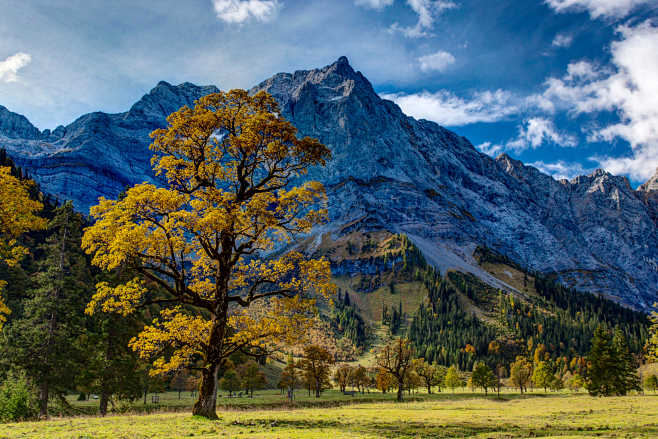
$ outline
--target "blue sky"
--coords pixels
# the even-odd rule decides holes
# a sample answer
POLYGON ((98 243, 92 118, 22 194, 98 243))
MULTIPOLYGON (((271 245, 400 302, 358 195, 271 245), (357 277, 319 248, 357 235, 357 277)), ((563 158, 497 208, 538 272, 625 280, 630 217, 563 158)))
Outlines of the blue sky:
POLYGON ((380 95, 396 101, 408 114, 433 120, 469 138, 479 149, 493 156, 505 152, 558 177, 571 177, 601 167, 630 179, 634 186, 648 179, 658 167, 658 0, 276 0, 114 1, 88 0, 70 1, 0 0, 0 105, 25 115, 41 129, 67 124, 83 113, 97 110, 122 112, 160 80, 216 85, 223 89, 251 86, 277 72, 324 66, 343 55, 369 78, 380 95))

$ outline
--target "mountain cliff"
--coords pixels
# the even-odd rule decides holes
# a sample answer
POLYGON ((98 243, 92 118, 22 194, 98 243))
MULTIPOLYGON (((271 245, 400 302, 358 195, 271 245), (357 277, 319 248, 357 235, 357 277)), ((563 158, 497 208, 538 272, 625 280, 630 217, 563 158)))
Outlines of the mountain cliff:
POLYGON ((126 186, 145 181, 155 181, 150 164, 151 153, 148 148, 150 141, 149 132, 166 125, 166 117, 184 105, 193 105, 194 99, 219 90, 213 86, 202 87, 187 83, 174 86, 161 81, 157 86, 133 105, 129 111, 116 114, 97 112, 84 115, 67 126, 41 132, 30 124, 24 117, 0 108, 0 146, 6 149, 16 164, 27 170, 45 191, 63 200, 70 199, 78 209, 87 212, 90 206, 96 204, 99 196, 116 197, 126 186))
MULTIPOLYGON (((268 91, 280 102, 284 115, 305 135, 316 137, 332 149, 333 158, 326 168, 312 170, 307 177, 322 181, 328 189, 331 222, 316 231, 308 250, 330 235, 334 240, 353 232, 385 231, 407 235, 429 262, 443 271, 455 269, 471 273, 497 288, 514 289, 482 268, 473 256, 478 247, 490 248, 528 269, 551 274, 569 286, 605 295, 637 308, 646 309, 658 298, 658 242, 655 180, 633 191, 626 179, 599 170, 587 176, 558 181, 503 154, 494 159, 477 151, 468 140, 432 122, 408 117, 392 102, 379 98, 367 79, 343 58, 321 69, 278 74, 251 89, 268 91)), ((21 116, 0 114, 0 141, 19 165, 27 169, 45 190, 59 197, 73 199, 77 207, 85 211, 100 195, 115 196, 128 184, 155 180, 150 170, 149 131, 165 124, 165 115, 217 88, 161 83, 124 114, 93 113, 82 117, 69 126, 39 133, 21 116)))

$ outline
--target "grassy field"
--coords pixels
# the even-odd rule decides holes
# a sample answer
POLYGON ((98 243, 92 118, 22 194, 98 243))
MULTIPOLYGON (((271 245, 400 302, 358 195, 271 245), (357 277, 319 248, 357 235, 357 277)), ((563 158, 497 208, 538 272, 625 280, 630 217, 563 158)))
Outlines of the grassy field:
POLYGON ((41 438, 45 439, 66 438, 111 438, 124 439, 197 437, 202 438, 444 438, 452 437, 497 438, 559 437, 564 438, 602 437, 607 438, 658 438, 658 396, 636 396, 598 399, 584 395, 546 395, 536 394, 525 397, 506 395, 501 400, 463 393, 456 395, 438 395, 426 400, 399 404, 392 402, 364 402, 360 404, 320 408, 233 410, 220 411, 220 421, 210 421, 193 417, 188 413, 75 418, 38 422, 0 425, 0 438, 41 438))

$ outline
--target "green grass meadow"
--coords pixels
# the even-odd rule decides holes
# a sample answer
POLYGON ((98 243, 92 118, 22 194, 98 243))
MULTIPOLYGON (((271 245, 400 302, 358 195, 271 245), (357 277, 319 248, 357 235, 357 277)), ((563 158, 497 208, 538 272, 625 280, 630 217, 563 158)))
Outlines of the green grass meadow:
POLYGON ((658 438, 658 396, 653 395, 603 398, 593 398, 585 394, 547 394, 535 393, 523 397, 509 393, 497 397, 466 393, 415 396, 416 400, 399 404, 392 401, 390 395, 372 394, 346 401, 344 396, 332 391, 319 400, 328 405, 324 407, 303 407, 304 401, 300 392, 299 407, 268 408, 267 395, 219 410, 220 420, 211 421, 191 416, 189 411, 140 415, 113 415, 106 417, 79 417, 11 424, 0 424, 0 438, 86 439, 91 438, 133 439, 152 438, 329 438, 528 438, 532 437, 553 438, 580 438, 591 437, 614 438, 658 438), (386 397, 386 401, 377 400, 386 397))

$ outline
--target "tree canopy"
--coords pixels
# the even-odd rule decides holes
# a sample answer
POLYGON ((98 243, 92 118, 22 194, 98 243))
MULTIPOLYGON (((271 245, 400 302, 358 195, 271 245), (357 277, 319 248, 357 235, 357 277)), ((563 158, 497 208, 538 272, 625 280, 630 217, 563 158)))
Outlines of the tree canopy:
POLYGON ((202 373, 201 391, 193 413, 215 418, 217 372, 223 359, 239 350, 262 350, 281 338, 289 342, 302 336, 315 307, 316 297, 329 297, 336 290, 330 280, 330 263, 324 259, 307 259, 301 253, 293 251, 265 259, 263 255, 327 219, 327 211, 322 206, 326 199, 323 185, 312 180, 294 187, 295 180, 306 173, 309 167, 324 165, 331 152, 315 138, 296 138, 297 130, 282 117, 275 99, 263 91, 252 96, 242 89, 208 95, 197 100, 193 109, 186 106, 167 117, 168 127, 152 132, 153 169, 167 183, 163 189, 147 183, 139 184, 127 190, 124 197, 118 200, 101 199, 90 211, 96 222, 84 232, 83 247, 93 258, 93 263, 107 271, 126 264, 141 276, 119 285, 100 283, 88 309, 90 313, 100 310, 128 314, 141 306, 156 303, 162 306, 162 312, 131 344, 144 358, 155 358, 153 373, 163 373, 183 367, 197 367, 202 373), (155 297, 149 293, 148 282, 157 285, 166 294, 155 297))
MULTIPOLYGON (((11 167, 0 167, 0 209, 0 261, 12 266, 18 263, 27 253, 27 248, 18 244, 17 237, 31 230, 41 229, 46 226, 46 220, 38 216, 43 207, 42 203, 31 198, 29 191, 32 181, 22 180, 11 174, 11 167)), ((2 291, 7 282, 0 280, 0 331, 6 320, 6 316, 10 311, 2 297, 2 291)))

